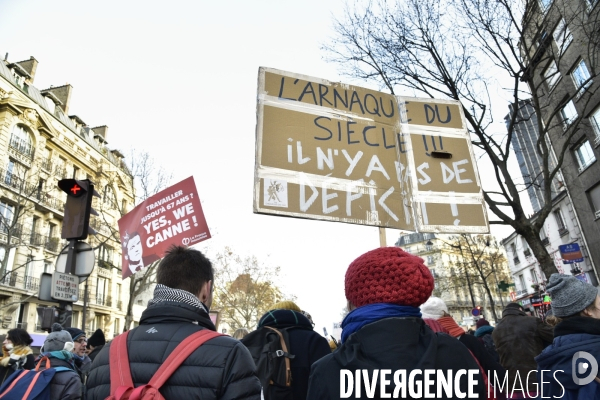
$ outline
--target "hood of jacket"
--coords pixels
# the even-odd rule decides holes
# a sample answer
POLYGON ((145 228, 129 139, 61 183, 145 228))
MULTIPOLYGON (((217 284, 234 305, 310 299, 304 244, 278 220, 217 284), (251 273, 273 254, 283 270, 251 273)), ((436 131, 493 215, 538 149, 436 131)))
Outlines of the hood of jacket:
POLYGON ((507 316, 523 316, 527 317, 527 314, 519 309, 510 307, 511 308, 505 308, 502 313, 502 318, 506 317, 507 316))
POLYGON ((270 310, 263 315, 259 321, 258 327, 268 326, 280 329, 292 327, 296 327, 313 330, 313 326, 306 316, 299 312, 292 310, 279 309, 277 310, 270 310))
POLYGON ((435 368, 438 348, 438 336, 429 329, 421 318, 413 317, 405 318, 388 318, 366 325, 351 335, 348 339, 332 356, 343 368, 352 370, 365 368, 367 362, 364 355, 368 355, 369 360, 386 361, 385 365, 397 365, 396 369, 426 369, 435 368), (394 332, 395 340, 390 340, 390 332, 394 332), (403 357, 396 357, 401 353, 403 357))
POLYGON ((150 305, 144 311, 140 319, 140 324, 174 323, 179 322, 190 322, 211 330, 216 331, 216 328, 210 318, 206 311, 188 304, 184 303, 169 301, 164 301, 150 305))
MULTIPOLYGON (((596 360, 600 360, 600 320, 586 317, 575 317, 564 320, 555 327, 555 337, 553 343, 542 351, 535 359, 538 364, 538 370, 549 370, 556 371, 561 370, 564 372, 555 372, 554 379, 559 382, 568 390, 578 390, 582 387, 575 383, 573 377, 573 357, 577 351, 584 351, 591 354, 596 360)), ((586 375, 575 374, 583 379, 586 375)), ((575 364, 576 368, 579 363, 575 364)))

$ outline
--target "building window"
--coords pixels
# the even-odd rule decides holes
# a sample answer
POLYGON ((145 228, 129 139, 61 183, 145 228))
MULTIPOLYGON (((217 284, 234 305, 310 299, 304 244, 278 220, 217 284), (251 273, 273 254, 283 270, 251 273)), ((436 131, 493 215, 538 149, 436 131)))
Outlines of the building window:
POLYGON ((595 216, 596 219, 600 218, 600 185, 597 185, 589 191, 589 197, 595 216))
POLYGON ((33 158, 33 149, 31 135, 23 126, 19 125, 15 125, 12 132, 10 140, 10 147, 14 149, 19 153, 31 159, 33 158))
POLYGON ((549 244, 549 240, 546 234, 544 226, 543 226, 540 231, 539 235, 543 245, 545 246, 549 244))
POLYGON ((510 244, 510 246, 511 252, 513 256, 513 260, 515 265, 520 263, 520 260, 517 251, 515 243, 514 242, 510 244))
POLYGON ((404 244, 410 244, 411 242, 411 237, 409 236, 405 236, 404 239, 404 244))
POLYGON ((524 249, 523 254, 524 252, 525 257, 530 257, 531 255, 531 251, 527 242, 525 238, 521 236, 523 248, 524 249))
POLYGON ((560 73, 558 70, 556 62, 553 60, 550 64, 546 69, 543 74, 550 91, 552 91, 561 77, 560 73))
POLYGON ((540 5, 542 12, 546 12, 552 4, 553 0, 539 0, 540 5))
POLYGON ((99 254, 98 255, 98 265, 103 268, 110 268, 112 265, 112 249, 102 244, 98 250, 99 254))
POLYGON ((553 33, 554 38, 558 48, 559 54, 562 54, 573 40, 573 37, 568 27, 564 18, 561 18, 558 24, 553 33))
POLYGON ((105 305, 106 297, 105 298, 106 291, 107 279, 98 277, 97 280, 97 290, 96 303, 100 305, 105 305))
POLYGON ((570 100, 561 111, 561 116, 565 125, 565 129, 576 119, 577 119, 578 115, 573 102, 574 101, 570 100))
POLYGON ((591 165, 596 159, 590 144, 588 140, 586 140, 577 146, 574 150, 579 168, 579 172, 583 171, 591 165))
POLYGON ((530 270, 532 281, 534 284, 538 284, 538 281, 537 276, 535 270, 535 268, 533 268, 530 270))
POLYGON ((103 198, 103 202, 109 206, 111 208, 116 208, 116 197, 114 191, 110 185, 106 185, 104 188, 103 198))
POLYGON ((578 90, 583 88, 584 89, 588 87, 592 82, 590 78, 590 74, 586 65, 584 61, 581 60, 571 74, 572 78, 574 82, 575 86, 578 90))
POLYGON ((527 291, 527 288, 523 274, 521 274, 518 276, 520 285, 521 285, 522 291, 527 291))
POLYGON ((558 229, 559 234, 562 236, 567 233, 568 233, 568 231, 565 224, 564 218, 560 209, 558 209, 553 212, 558 229))
POLYGON ((15 210, 14 206, 7 204, 3 202, 0 202, 0 231, 6 233, 12 226, 13 221, 14 217, 14 210, 15 210))
POLYGON ((598 0, 586 0, 586 2, 588 6, 588 10, 591 10, 598 2, 598 0))
POLYGON ((594 130, 596 136, 595 139, 595 145, 596 145, 600 144, 600 108, 599 108, 594 111, 594 112, 590 117, 590 122, 594 130))
POLYGON ((434 257, 432 256, 427 256, 427 264, 430 265, 434 264, 434 257))

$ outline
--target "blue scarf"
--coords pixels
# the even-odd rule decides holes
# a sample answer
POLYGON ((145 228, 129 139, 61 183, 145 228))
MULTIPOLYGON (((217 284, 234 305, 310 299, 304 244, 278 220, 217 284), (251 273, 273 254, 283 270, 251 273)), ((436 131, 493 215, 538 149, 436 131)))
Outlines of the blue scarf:
POLYGON ((342 323, 342 335, 341 337, 342 343, 346 341, 351 334, 357 331, 366 325, 386 318, 397 317, 421 317, 421 313, 419 307, 403 306, 395 304, 385 303, 376 303, 373 304, 362 306, 350 312, 344 319, 342 323))
POLYGON ((42 356, 46 356, 49 358, 53 358, 60 359, 66 361, 71 361, 73 357, 73 353, 70 352, 65 350, 62 350, 58 351, 54 351, 42 353, 42 356))

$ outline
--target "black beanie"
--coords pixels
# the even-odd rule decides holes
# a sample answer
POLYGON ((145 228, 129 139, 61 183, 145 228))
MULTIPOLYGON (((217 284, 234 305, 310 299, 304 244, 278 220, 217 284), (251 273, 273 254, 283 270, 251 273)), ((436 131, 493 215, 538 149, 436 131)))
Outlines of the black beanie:
POLYGON ((105 345, 106 343, 105 337, 103 332, 101 329, 97 329, 89 338, 87 342, 89 347, 90 346, 95 347, 105 345))

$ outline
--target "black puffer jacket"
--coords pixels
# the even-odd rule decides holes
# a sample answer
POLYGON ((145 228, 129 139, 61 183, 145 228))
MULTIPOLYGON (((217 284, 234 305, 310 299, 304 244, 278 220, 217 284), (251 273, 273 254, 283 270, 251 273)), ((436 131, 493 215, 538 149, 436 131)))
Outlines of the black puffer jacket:
MULTIPOLYGON (((453 371, 452 378, 458 370, 475 370, 477 381, 475 388, 475 398, 487 399, 487 389, 477 363, 466 347, 454 338, 444 333, 434 333, 421 318, 387 318, 366 325, 353 334, 333 353, 322 358, 312 366, 307 399, 313 400, 341 399, 342 370, 348 371, 354 375, 356 370, 366 370, 370 379, 373 379, 374 371, 391 370, 386 379, 391 382, 385 387, 389 398, 394 391, 395 387, 393 376, 397 370, 405 370, 407 380, 411 370, 419 369, 423 371, 427 369, 443 370, 446 375, 448 370, 453 371)), ((363 379, 359 396, 354 389, 349 398, 372 399, 381 399, 381 377, 379 375, 372 394, 368 395, 363 379)), ((460 388, 466 395, 468 388, 464 374, 460 380, 460 388)), ((407 389, 406 398, 422 399, 423 395, 412 397, 407 389)), ((424 381, 423 375, 417 375, 415 379, 424 381)), ((434 385, 430 391, 436 394, 437 390, 434 385)), ((452 397, 436 397, 441 399, 456 398, 452 397)), ((437 380, 434 374, 433 381, 437 380)))
MULTIPOLYGON (((255 374, 255 367, 250 353, 240 342, 232 338, 224 336, 215 338, 205 343, 189 357, 160 390, 165 399, 201 400, 222 399, 246 399, 259 400, 261 389, 259 381, 255 374)), ((216 330, 207 314, 199 309, 183 303, 169 302, 162 302, 148 307, 142 315, 140 326, 130 331, 127 342, 132 379, 136 387, 147 383, 177 345, 188 336, 202 329, 216 330)), ((111 343, 105 345, 94 361, 87 382, 87 400, 101 400, 110 395, 110 376, 109 355, 111 343)))
POLYGON ((73 400, 77 400, 82 398, 82 384, 79 375, 73 370, 74 366, 67 361, 55 358, 50 358, 51 367, 67 367, 73 371, 66 371, 56 372, 52 379, 50 389, 50 399, 73 400))
POLYGON ((326 355, 331 354, 331 350, 326 339, 314 331, 311 323, 303 314, 292 310, 281 310, 271 310, 263 316, 259 322, 259 327, 268 326, 280 329, 288 328, 289 343, 290 347, 289 352, 295 356, 290 363, 292 378, 292 391, 294 400, 303 400, 307 399, 308 382, 310 374, 311 365, 318 360, 326 355))
POLYGON ((537 381, 536 374, 529 372, 537 370, 537 364, 534 358, 539 355, 545 347, 553 342, 553 329, 539 318, 528 316, 522 311, 513 307, 507 307, 503 312, 501 321, 496 326, 492 334, 496 349, 500 358, 500 363, 508 372, 508 383, 510 388, 515 383, 520 386, 520 382, 529 382, 529 392, 537 392, 537 381))

